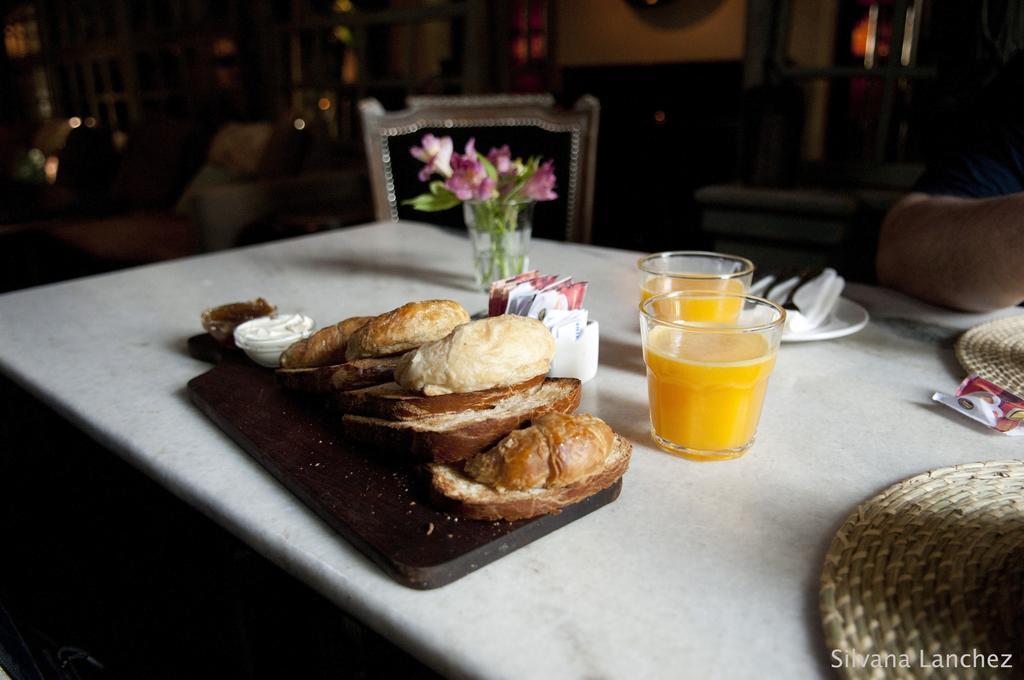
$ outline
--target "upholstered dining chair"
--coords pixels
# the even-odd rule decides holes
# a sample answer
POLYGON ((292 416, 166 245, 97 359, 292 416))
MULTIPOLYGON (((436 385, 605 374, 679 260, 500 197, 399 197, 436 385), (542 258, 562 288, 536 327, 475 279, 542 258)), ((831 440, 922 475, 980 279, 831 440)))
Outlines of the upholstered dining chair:
POLYGON ((558 199, 536 205, 533 232, 535 236, 580 242, 590 242, 599 112, 599 102, 589 94, 580 98, 571 111, 557 108, 552 95, 481 95, 469 96, 408 97, 405 110, 387 112, 376 99, 363 99, 359 105, 370 174, 376 218, 382 221, 411 219, 455 226, 463 225, 461 209, 456 208, 438 213, 422 213, 402 205, 402 201, 425 191, 428 186, 416 176, 422 164, 411 156, 410 149, 418 144, 425 133, 451 136, 459 152, 471 136, 476 139, 476 149, 486 154, 490 148, 508 144, 515 155, 525 157, 536 155, 553 159, 558 182, 556 188, 558 199))

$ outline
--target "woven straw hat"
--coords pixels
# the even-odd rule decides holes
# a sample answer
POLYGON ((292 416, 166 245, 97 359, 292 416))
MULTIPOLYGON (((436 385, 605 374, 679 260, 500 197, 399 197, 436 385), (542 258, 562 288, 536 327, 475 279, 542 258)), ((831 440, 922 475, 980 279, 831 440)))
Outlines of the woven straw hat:
POLYGON ((967 331, 957 340, 955 348, 958 361, 969 372, 977 373, 982 377, 992 381, 1015 394, 1024 395, 1024 314, 986 322, 967 331))
POLYGON ((929 472, 896 484, 858 507, 838 531, 828 552, 821 577, 820 606, 831 664, 846 678, 1005 677, 1022 669, 1024 640, 1024 460, 965 464, 929 472), (971 658, 972 668, 935 668, 934 655, 973 654, 975 650, 982 654, 1013 654, 1013 670, 984 668, 971 658), (866 655, 892 655, 876 657, 888 667, 864 667, 866 655), (909 668, 898 667, 903 653, 913 665, 909 668), (930 667, 921 667, 922 657, 930 667))

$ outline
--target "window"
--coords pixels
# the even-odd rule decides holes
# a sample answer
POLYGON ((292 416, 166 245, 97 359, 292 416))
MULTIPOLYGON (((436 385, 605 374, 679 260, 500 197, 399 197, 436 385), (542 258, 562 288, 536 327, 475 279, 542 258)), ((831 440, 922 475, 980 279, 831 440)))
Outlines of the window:
POLYGON ((780 80, 797 85, 803 94, 805 121, 801 157, 807 161, 827 161, 885 163, 921 161, 923 121, 936 98, 936 50, 932 40, 933 24, 932 0, 780 0, 773 68, 780 80))

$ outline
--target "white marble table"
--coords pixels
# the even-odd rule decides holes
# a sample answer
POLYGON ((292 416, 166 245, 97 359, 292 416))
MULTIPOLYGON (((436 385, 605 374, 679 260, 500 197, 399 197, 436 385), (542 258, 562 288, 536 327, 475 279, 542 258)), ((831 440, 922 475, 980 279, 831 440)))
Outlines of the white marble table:
POLYGON ((485 298, 470 287, 468 243, 457 235, 422 225, 370 226, 152 266, 0 296, 0 369, 117 453, 342 607, 443 673, 458 677, 530 678, 811 677, 828 674, 828 656, 817 615, 818 576, 825 550, 839 524, 858 503, 900 479, 937 467, 978 460, 1021 457, 1021 441, 992 434, 928 401, 934 389, 952 390, 962 376, 948 343, 957 331, 987 317, 944 313, 882 290, 853 287, 847 293, 870 308, 874 321, 862 332, 846 339, 783 346, 771 384, 758 441, 746 458, 726 463, 691 463, 654 450, 648 438, 646 396, 636 317, 635 253, 536 241, 531 251, 533 264, 545 271, 567 273, 590 281, 589 308, 602 325, 601 371, 585 389, 584 405, 637 444, 620 500, 440 590, 419 592, 398 585, 336 535, 191 405, 183 386, 208 367, 184 354, 184 339, 199 331, 198 314, 208 305, 263 295, 284 310, 300 310, 324 322, 383 310, 412 299, 452 296, 473 311, 484 308, 485 298))

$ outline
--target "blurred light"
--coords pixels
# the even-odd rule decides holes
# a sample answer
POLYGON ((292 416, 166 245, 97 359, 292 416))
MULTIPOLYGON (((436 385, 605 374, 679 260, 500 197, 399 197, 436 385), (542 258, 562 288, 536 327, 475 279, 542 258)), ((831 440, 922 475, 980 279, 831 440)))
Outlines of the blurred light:
POLYGON ((328 111, 331 107, 331 100, 325 97, 321 97, 318 102, 318 108, 323 111, 328 111))
POLYGON ((84 123, 87 128, 92 128, 96 127, 97 123, 96 119, 91 116, 85 119, 84 123))
POLYGON ((884 57, 888 56, 888 46, 886 42, 880 39, 879 30, 879 9, 877 4, 872 4, 869 9, 867 20, 867 27, 866 40, 864 48, 864 66, 869 69, 875 67, 875 56, 884 57))
POLYGON ((47 183, 52 184, 56 182, 59 164, 59 160, 57 156, 50 156, 46 158, 44 165, 44 173, 47 183))
POLYGON ((74 129, 80 127, 82 123, 81 117, 73 116, 68 121, 69 126, 74 129))
POLYGON ((653 115, 655 123, 659 125, 664 124, 666 117, 666 113, 662 110, 656 110, 653 115))
POLYGON ((333 11, 336 13, 347 13, 352 12, 354 8, 353 3, 349 0, 336 0, 333 4, 333 11))
POLYGON ((303 130, 306 126, 305 121, 301 118, 297 118, 294 122, 294 126, 296 130, 303 130))
POLYGON ((213 45, 213 52, 215 57, 222 58, 235 56, 237 53, 237 45, 231 38, 218 38, 213 45))
POLYGON ((358 78, 358 61, 354 50, 346 48, 342 63, 341 77, 343 84, 355 84, 358 78))
POLYGON ((649 6, 651 6, 655 5, 660 1, 658 0, 644 0, 645 4, 649 6))
POLYGON ((517 64, 526 64, 528 59, 528 43, 526 37, 518 37, 513 40, 512 46, 512 52, 514 59, 517 64))
POLYGON ((52 104, 50 100, 50 88, 48 83, 45 69, 41 66, 37 66, 31 71, 32 87, 35 93, 36 108, 41 119, 45 120, 52 116, 52 104))
POLYGON ((543 58, 546 53, 546 40, 543 34, 530 36, 530 56, 534 59, 543 58))
POLYGON ((127 134, 122 131, 117 131, 112 134, 112 139, 116 150, 120 151, 123 150, 127 142, 127 134))
POLYGON ((915 39, 916 15, 915 7, 911 4, 906 11, 904 29, 904 36, 901 55, 901 65, 905 66, 909 66, 913 59, 915 39))
POLYGON ((38 23, 35 16, 35 8, 27 4, 15 9, 3 18, 6 22, 3 33, 4 46, 8 57, 14 59, 23 58, 41 51, 38 23))
POLYGON ((38 167, 42 167, 45 161, 45 155, 39 148, 34 148, 29 151, 27 155, 30 162, 34 165, 38 167))
POLYGON ((867 16, 864 16, 854 27, 851 33, 851 39, 850 50, 852 55, 859 58, 863 58, 867 52, 868 32, 869 24, 867 16))
POLYGON ((353 38, 353 34, 350 28, 346 26, 336 26, 333 30, 333 37, 339 42, 346 45, 352 45, 354 40, 353 38))

